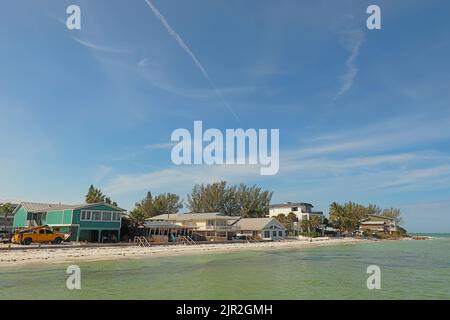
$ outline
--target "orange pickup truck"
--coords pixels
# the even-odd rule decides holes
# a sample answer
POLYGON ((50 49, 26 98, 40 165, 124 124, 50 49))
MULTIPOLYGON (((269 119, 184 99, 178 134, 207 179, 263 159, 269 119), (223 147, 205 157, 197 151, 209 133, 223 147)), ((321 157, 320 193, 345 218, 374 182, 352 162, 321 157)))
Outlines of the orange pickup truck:
POLYGON ((38 226, 24 229, 16 230, 11 240, 12 243, 20 244, 25 245, 29 245, 33 242, 44 243, 48 242, 54 244, 59 244, 63 241, 69 238, 70 234, 66 234, 52 231, 48 226, 38 226))

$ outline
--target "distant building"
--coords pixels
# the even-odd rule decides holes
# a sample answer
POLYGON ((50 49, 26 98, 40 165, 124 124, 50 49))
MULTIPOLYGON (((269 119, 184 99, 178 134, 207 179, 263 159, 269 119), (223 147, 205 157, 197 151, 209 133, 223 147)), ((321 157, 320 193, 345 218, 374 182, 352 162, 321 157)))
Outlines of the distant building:
POLYGON ((21 202, 14 210, 13 230, 40 225, 47 225, 58 231, 71 234, 69 240, 76 241, 102 242, 109 241, 118 241, 120 237, 121 220, 122 214, 125 210, 113 205, 105 203, 86 204, 72 205, 41 203, 21 202))
POLYGON ((397 231, 397 227, 396 224, 395 219, 387 217, 376 215, 369 215, 366 219, 361 220, 359 230, 361 232, 368 231, 373 233, 380 232, 392 233, 397 231))
POLYGON ((278 240, 286 238, 286 228, 279 222, 274 218, 242 218, 235 223, 239 230, 240 228, 239 235, 248 235, 256 239, 271 240, 278 240))
POLYGON ((296 215, 299 222, 303 220, 310 220, 313 216, 317 216, 323 221, 324 217, 323 212, 319 211, 312 211, 313 205, 309 203, 297 203, 288 202, 281 204, 274 204, 269 207, 269 217, 275 217, 279 215, 279 214, 283 214, 287 216, 291 211, 296 215))

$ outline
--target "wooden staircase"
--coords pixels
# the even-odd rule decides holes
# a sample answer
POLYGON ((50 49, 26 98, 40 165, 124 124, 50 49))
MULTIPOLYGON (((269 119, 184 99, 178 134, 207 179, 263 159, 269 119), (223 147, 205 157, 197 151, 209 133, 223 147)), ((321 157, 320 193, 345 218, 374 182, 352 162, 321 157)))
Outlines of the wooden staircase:
POLYGON ((178 243, 182 243, 186 245, 196 245, 196 242, 190 237, 186 235, 184 236, 178 236, 176 242, 178 243))
POLYGON ((135 236, 134 239, 134 243, 139 246, 147 247, 150 246, 150 242, 143 236, 135 236))

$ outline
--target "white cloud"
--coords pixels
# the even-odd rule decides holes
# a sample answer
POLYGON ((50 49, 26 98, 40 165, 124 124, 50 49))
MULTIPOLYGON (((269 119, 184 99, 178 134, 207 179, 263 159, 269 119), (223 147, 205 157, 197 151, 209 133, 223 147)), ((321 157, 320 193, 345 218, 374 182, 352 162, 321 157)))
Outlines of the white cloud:
POLYGON ((144 147, 147 149, 152 149, 150 150, 159 149, 168 149, 173 147, 174 145, 174 143, 160 143, 158 144, 148 144, 144 147))
POLYGON ((85 41, 87 40, 82 40, 78 38, 74 37, 73 39, 80 44, 86 47, 95 51, 103 52, 108 53, 121 54, 128 53, 128 51, 114 48, 106 46, 98 45, 91 42, 85 41))
POLYGON ((364 33, 360 30, 352 30, 344 33, 344 43, 347 47, 350 52, 350 54, 345 64, 346 70, 341 77, 341 84, 336 97, 337 98, 341 96, 349 90, 352 86, 355 78, 358 72, 358 68, 356 64, 356 59, 358 55, 364 39, 364 33))
POLYGON ((140 60, 137 65, 140 68, 144 68, 148 66, 149 65, 148 60, 149 59, 144 58, 140 60))
POLYGON ((224 180, 231 182, 241 182, 249 178, 260 178, 259 166, 253 165, 222 165, 210 166, 190 165, 188 166, 178 166, 148 173, 131 175, 119 175, 110 180, 104 187, 105 192, 112 195, 138 191, 155 190, 176 190, 180 192, 185 192, 190 190, 195 183, 206 183, 224 180))
POLYGON ((178 44, 190 57, 194 63, 200 71, 218 97, 234 117, 236 120, 240 120, 236 114, 231 107, 226 101, 224 97, 213 81, 204 67, 197 58, 181 37, 169 24, 165 18, 153 4, 149 0, 145 0, 148 6, 149 6, 153 13, 160 21, 171 36, 175 39, 178 44))

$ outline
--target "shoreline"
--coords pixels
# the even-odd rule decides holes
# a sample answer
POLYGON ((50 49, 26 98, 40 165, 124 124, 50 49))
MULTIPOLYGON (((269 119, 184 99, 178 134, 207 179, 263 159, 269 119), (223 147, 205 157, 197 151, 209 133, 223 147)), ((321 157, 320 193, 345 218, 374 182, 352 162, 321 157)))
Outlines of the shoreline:
POLYGON ((233 252, 272 250, 295 249, 302 249, 322 246, 343 245, 362 243, 382 242, 379 240, 374 240, 350 238, 326 238, 324 239, 316 239, 311 242, 307 239, 296 239, 270 242, 248 243, 230 243, 187 245, 163 245, 147 247, 131 246, 122 246, 100 247, 59 248, 32 249, 0 251, 0 268, 30 265, 37 264, 54 264, 84 262, 109 261, 127 259, 139 259, 153 257, 183 256, 233 252))

